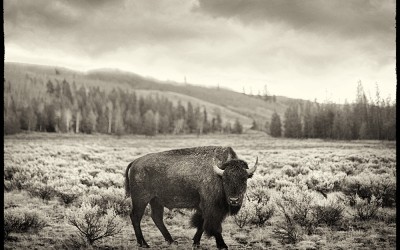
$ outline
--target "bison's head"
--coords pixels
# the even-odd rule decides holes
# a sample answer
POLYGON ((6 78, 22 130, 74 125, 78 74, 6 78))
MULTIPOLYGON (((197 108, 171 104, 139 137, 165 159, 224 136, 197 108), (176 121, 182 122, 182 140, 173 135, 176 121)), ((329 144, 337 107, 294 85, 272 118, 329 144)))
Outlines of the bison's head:
POLYGON ((246 191, 247 185, 247 179, 251 177, 257 168, 258 158, 257 159, 255 165, 249 170, 248 165, 244 160, 234 159, 230 160, 224 163, 220 169, 215 163, 214 166, 214 172, 218 175, 222 177, 222 179, 226 200, 229 206, 231 214, 236 214, 239 210, 242 204, 244 196, 246 191))

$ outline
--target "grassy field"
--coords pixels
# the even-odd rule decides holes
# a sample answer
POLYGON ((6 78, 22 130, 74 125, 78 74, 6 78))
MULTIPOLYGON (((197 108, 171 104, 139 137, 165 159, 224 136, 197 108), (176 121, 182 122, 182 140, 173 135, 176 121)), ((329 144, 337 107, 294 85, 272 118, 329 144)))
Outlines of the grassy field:
MULTIPOLYGON (((273 139, 263 134, 195 136, 159 136, 148 138, 136 136, 117 137, 104 135, 64 135, 35 133, 6 136, 4 143, 4 208, 6 224, 23 213, 36 212, 35 216, 44 221, 43 225, 30 229, 10 230, 4 243, 5 249, 66 249, 91 247, 95 249, 136 249, 136 241, 128 214, 130 201, 124 199, 123 186, 123 174, 129 162, 148 153, 178 148, 210 145, 231 146, 242 159, 252 165, 258 155, 260 165, 253 178, 248 181, 248 198, 238 218, 228 217, 223 224, 223 236, 230 249, 396 249, 396 143, 375 141, 336 141, 273 139), (78 229, 69 223, 71 215, 82 212, 82 204, 88 199, 106 197, 106 208, 118 210, 118 226, 121 232, 116 235, 96 241, 93 246, 87 246, 78 236, 78 229), (259 197, 262 202, 251 200, 251 194, 259 197), (256 214, 264 217, 264 222, 257 222, 256 214), (299 214, 306 212, 305 216, 299 219, 299 214)), ((167 210, 163 220, 178 245, 169 247, 151 219, 147 210, 142 222, 143 235, 152 248, 190 249, 195 229, 189 227, 190 210, 167 210)), ((215 248, 214 239, 203 236, 201 243, 203 249, 215 248)))

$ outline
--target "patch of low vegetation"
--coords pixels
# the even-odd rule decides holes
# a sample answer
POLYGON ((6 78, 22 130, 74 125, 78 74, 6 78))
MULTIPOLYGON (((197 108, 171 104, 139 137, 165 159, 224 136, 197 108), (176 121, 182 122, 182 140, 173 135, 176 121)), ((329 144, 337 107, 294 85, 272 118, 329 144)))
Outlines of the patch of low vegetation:
POLYGON ((89 201, 84 201, 79 208, 73 208, 67 211, 67 217, 68 223, 72 225, 77 229, 77 233, 90 245, 92 245, 97 241, 101 239, 114 236, 120 233, 123 225, 122 220, 118 216, 112 208, 108 209, 104 212, 98 205, 94 205, 89 201))
POLYGON ((35 233, 44 228, 47 224, 47 220, 45 215, 41 211, 37 210, 33 210, 26 208, 22 208, 17 207, 13 208, 9 208, 4 210, 4 238, 6 241, 11 233, 35 233))
MULTIPOLYGON (((5 249, 15 249, 28 247, 40 249, 57 246, 61 249, 85 249, 89 248, 110 249, 134 248, 136 244, 134 233, 129 217, 131 201, 125 197, 123 186, 125 168, 129 162, 144 154, 177 148, 211 145, 232 146, 240 157, 250 163, 258 155, 260 164, 255 174, 248 182, 246 197, 241 210, 236 216, 227 218, 223 225, 223 234, 229 246, 256 249, 301 249, 305 248, 330 249, 336 246, 354 248, 360 247, 369 248, 366 242, 360 240, 371 234, 371 248, 378 249, 396 248, 396 152, 393 144, 370 141, 342 142, 311 140, 286 140, 268 138, 259 134, 251 135, 214 135, 196 137, 192 135, 154 137, 150 139, 138 136, 72 135, 55 136, 54 134, 34 134, 7 135, 4 145, 4 175, 5 249)), ((193 211, 182 209, 164 210, 164 221, 172 236, 182 248, 191 247, 194 231, 187 225, 193 211)), ((158 248, 169 248, 151 218, 148 206, 143 217, 142 227, 146 240, 158 248)), ((215 239, 203 237, 201 244, 203 249, 215 248, 215 239)))

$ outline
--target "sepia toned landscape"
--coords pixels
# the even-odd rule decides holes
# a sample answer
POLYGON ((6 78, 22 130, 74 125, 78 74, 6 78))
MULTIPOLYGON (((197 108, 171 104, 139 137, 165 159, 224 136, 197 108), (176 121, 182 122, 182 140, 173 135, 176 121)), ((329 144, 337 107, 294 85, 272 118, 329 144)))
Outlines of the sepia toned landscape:
MULTIPOLYGON (((97 240, 93 243, 92 249, 131 249, 137 246, 129 216, 130 200, 125 197, 123 186, 125 169, 130 162, 143 155, 170 149, 210 145, 231 146, 241 159, 253 164, 257 155, 260 163, 258 170, 248 182, 246 201, 239 214, 234 217, 227 217, 223 224, 223 235, 228 246, 233 249, 396 249, 396 143, 381 141, 337 141, 314 139, 295 140, 291 139, 275 139, 265 134, 257 133, 242 135, 209 135, 198 137, 194 135, 143 137, 139 136, 77 135, 63 135, 36 133, 24 134, 5 136, 4 153, 4 167, 5 229, 8 239, 4 242, 5 249, 85 249, 90 246, 79 234, 79 230, 71 224, 71 218, 77 217, 84 224, 84 215, 101 211, 112 218, 117 230, 116 235, 97 240), (12 224, 22 221, 26 224, 12 224)), ((190 249, 195 230, 188 225, 192 211, 183 209, 166 210, 164 217, 165 224, 178 245, 168 246, 151 219, 147 209, 142 222, 144 235, 151 248, 190 249)), ((203 236, 200 249, 215 248, 214 239, 203 236)), ((100 222, 93 225, 104 231, 106 226, 100 222)))
POLYGON ((153 249, 280 249, 301 250, 396 249, 397 191, 397 150, 396 1, 332 0, 327 1, 259 0, 35 0, 5 0, 3 4, 4 24, 3 113, 3 188, 4 202, 3 245, 5 249, 88 249, 92 250, 153 249))

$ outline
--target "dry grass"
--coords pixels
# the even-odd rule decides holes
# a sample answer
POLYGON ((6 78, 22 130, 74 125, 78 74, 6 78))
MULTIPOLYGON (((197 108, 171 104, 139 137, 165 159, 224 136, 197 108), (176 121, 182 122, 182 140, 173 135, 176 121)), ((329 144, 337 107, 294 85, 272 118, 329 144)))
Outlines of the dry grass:
MULTIPOLYGON (((85 183, 86 193, 102 192, 109 186, 115 188, 122 188, 124 171, 129 162, 144 154, 177 148, 211 145, 231 146, 241 158, 253 164, 258 155, 260 166, 251 182, 264 182, 268 184, 272 203, 280 194, 278 186, 297 185, 313 178, 320 182, 316 186, 326 188, 329 197, 341 192, 330 187, 329 180, 337 178, 340 189, 341 178, 363 174, 367 174, 373 177, 383 174, 394 177, 396 162, 395 142, 361 141, 350 142, 344 141, 302 140, 274 139, 262 134, 231 135, 187 136, 160 136, 148 138, 140 136, 130 136, 118 137, 103 135, 63 135, 34 133, 6 136, 4 144, 4 169, 12 175, 18 172, 29 173, 31 181, 46 182, 55 185, 85 183), (90 185, 101 187, 95 190, 90 185)), ((396 240, 395 207, 380 209, 378 218, 365 222, 359 222, 354 219, 354 208, 347 206, 344 216, 343 226, 333 228, 325 226, 316 228, 312 235, 304 235, 298 243, 285 245, 272 231, 281 220, 281 213, 276 213, 262 228, 251 224, 240 229, 229 216, 223 224, 225 242, 233 249, 396 249, 396 240)), ((13 233, 4 244, 5 249, 71 249, 71 237, 76 237, 76 229, 67 222, 66 213, 69 208, 56 197, 46 201, 28 194, 29 181, 21 179, 23 188, 20 190, 12 185, 15 177, 7 177, 11 188, 4 191, 5 209, 16 207, 25 207, 39 210, 48 216, 48 225, 36 234, 30 233, 13 233)), ((181 213, 170 212, 171 216, 164 220, 171 234, 179 243, 174 249, 190 249, 195 229, 189 227, 189 217, 192 211, 182 210, 181 213)), ((122 233, 114 237, 102 239, 94 245, 94 249, 131 249, 137 247, 129 216, 124 216, 122 233)), ((142 227, 147 242, 155 249, 170 248, 165 241, 148 214, 143 218, 142 227)), ((215 248, 215 239, 204 237, 201 242, 203 249, 215 248)), ((317 202, 323 202, 324 196, 316 194, 317 202)), ((73 202, 70 206, 79 206, 79 199, 73 202)))

